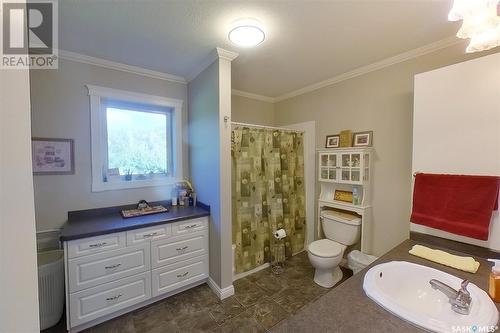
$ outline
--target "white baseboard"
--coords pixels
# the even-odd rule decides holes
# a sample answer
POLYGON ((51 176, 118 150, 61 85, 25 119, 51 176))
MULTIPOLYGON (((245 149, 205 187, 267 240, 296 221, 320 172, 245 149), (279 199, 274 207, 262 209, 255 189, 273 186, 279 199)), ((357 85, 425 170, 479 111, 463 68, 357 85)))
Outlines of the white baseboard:
POLYGON ((235 292, 234 287, 232 284, 229 286, 225 288, 220 288, 216 282, 214 281, 209 277, 207 283, 214 293, 218 296, 220 300, 222 300, 229 297, 234 295, 235 292))
MULTIPOLYGON (((233 274, 233 282, 237 280, 245 277, 252 274, 267 268, 271 266, 270 263, 265 263, 261 265, 252 269, 241 273, 233 274)), ((293 253, 292 256, 294 256, 301 253, 305 251, 305 249, 302 250, 296 253, 293 253)), ((286 259, 285 262, 286 264, 286 259)))
POLYGON ((270 267, 270 263, 265 263, 253 269, 241 273, 235 274, 233 276, 233 282, 237 280, 245 277, 252 274, 264 269, 270 267))

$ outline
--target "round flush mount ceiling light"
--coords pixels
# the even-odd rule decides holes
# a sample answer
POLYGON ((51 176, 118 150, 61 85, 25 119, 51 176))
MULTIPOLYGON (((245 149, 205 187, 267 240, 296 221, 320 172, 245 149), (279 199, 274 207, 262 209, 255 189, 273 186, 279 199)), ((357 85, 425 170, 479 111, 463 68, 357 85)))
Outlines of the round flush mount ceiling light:
POLYGON ((265 38, 265 33, 260 22, 254 19, 241 19, 234 22, 232 26, 233 26, 228 35, 229 40, 236 45, 242 47, 252 47, 257 45, 263 42, 265 38))

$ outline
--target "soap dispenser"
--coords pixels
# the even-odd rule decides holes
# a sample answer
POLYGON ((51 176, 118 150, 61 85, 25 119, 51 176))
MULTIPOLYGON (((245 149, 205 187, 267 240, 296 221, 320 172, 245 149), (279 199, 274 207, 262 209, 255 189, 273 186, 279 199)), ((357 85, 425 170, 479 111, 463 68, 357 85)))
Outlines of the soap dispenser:
POLYGON ((496 302, 500 302, 500 260, 496 259, 489 259, 487 260, 494 263, 494 265, 492 268, 492 272, 490 273, 489 280, 489 294, 492 299, 496 302))

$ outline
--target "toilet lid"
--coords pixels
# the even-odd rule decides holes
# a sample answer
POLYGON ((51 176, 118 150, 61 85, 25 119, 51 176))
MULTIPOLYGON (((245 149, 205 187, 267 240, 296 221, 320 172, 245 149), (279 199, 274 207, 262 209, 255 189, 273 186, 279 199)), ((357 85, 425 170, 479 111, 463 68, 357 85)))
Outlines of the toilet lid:
POLYGON ((314 255, 321 257, 334 257, 339 255, 343 251, 344 247, 340 244, 331 240, 327 239, 318 240, 313 242, 309 245, 308 250, 314 255))

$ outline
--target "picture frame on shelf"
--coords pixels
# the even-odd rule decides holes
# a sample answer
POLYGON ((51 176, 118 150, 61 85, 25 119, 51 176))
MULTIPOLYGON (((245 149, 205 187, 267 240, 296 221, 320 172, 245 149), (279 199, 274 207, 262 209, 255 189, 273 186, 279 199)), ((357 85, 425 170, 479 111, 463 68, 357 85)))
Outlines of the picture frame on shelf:
POLYGON ((32 138, 32 166, 34 175, 64 175, 75 174, 74 151, 74 139, 44 138, 32 138))
POLYGON ((350 203, 352 204, 353 202, 353 193, 352 191, 338 190, 336 189, 334 193, 334 200, 336 201, 340 201, 350 203))
POLYGON ((343 148, 351 147, 352 145, 352 131, 350 130, 344 130, 340 132, 340 147, 343 148))
POLYGON ((336 134, 337 135, 330 135, 326 136, 326 140, 325 147, 328 148, 339 148, 340 146, 340 135, 336 134))
POLYGON ((363 132, 358 132, 354 133, 353 138, 353 146, 356 147, 371 147, 373 144, 373 131, 365 131, 363 132))

